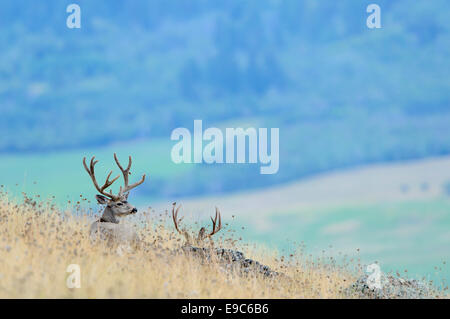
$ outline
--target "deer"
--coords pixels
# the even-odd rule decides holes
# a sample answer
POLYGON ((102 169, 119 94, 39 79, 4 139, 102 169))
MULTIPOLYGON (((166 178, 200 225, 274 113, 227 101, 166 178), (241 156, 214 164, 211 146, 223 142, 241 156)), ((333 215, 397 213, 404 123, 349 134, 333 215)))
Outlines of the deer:
POLYGON ((120 186, 118 194, 113 194, 112 190, 106 191, 120 176, 120 175, 110 180, 112 170, 108 173, 105 183, 100 187, 95 176, 95 166, 98 162, 93 155, 91 159, 89 168, 86 163, 86 157, 83 158, 83 164, 85 169, 89 175, 96 189, 99 193, 95 197, 99 205, 106 205, 103 211, 101 218, 93 223, 90 228, 90 238, 93 243, 99 239, 106 241, 109 246, 114 245, 137 245, 139 241, 139 237, 133 228, 127 225, 119 224, 119 219, 129 215, 137 213, 137 208, 130 204, 127 200, 130 191, 144 182, 145 178, 145 173, 139 181, 133 184, 129 185, 129 178, 132 161, 131 155, 129 157, 127 169, 123 168, 118 159, 116 153, 114 153, 114 158, 117 165, 122 173, 124 181, 124 187, 120 186))
POLYGON ((258 261, 247 258, 245 256, 242 252, 232 249, 214 248, 211 241, 211 247, 204 247, 204 240, 213 236, 222 229, 221 215, 219 210, 216 206, 216 211, 214 220, 211 216, 212 226, 212 231, 208 233, 205 227, 201 227, 197 236, 197 238, 193 237, 185 230, 180 230, 179 224, 183 218, 178 219, 178 215, 181 205, 176 208, 176 204, 174 201, 172 208, 172 218, 176 231, 185 237, 186 241, 181 249, 184 254, 194 256, 207 261, 216 260, 225 272, 231 269, 237 270, 241 274, 258 273, 266 277, 275 277, 281 274, 272 270, 267 266, 262 264, 258 261))
POLYGON ((181 207, 181 204, 175 211, 176 203, 173 203, 172 212, 172 218, 175 228, 177 232, 185 237, 186 241, 184 246, 190 246, 195 245, 202 246, 206 238, 210 238, 222 229, 221 217, 219 209, 216 207, 216 211, 214 220, 211 216, 211 218, 213 227, 211 232, 207 234, 205 226, 200 228, 197 238, 193 237, 185 230, 180 230, 179 223, 183 218, 178 219, 178 213, 181 207))

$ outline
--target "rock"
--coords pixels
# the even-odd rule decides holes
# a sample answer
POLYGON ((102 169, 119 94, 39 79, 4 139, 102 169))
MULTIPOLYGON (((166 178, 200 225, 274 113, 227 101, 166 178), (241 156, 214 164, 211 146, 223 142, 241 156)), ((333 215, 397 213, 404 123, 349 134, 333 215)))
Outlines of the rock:
POLYGON ((261 274, 266 277, 272 277, 279 276, 280 274, 272 270, 267 266, 262 264, 257 261, 250 259, 246 258, 242 252, 234 250, 229 249, 217 248, 202 248, 191 246, 184 246, 180 249, 182 249, 183 253, 193 255, 201 258, 207 261, 211 260, 212 257, 217 258, 217 261, 224 266, 226 270, 230 269, 237 270, 243 274, 257 273, 261 274))
POLYGON ((410 280, 380 273, 380 283, 381 288, 374 287, 374 285, 370 283, 369 274, 364 274, 351 285, 351 287, 347 288, 345 292, 348 297, 353 297, 369 299, 419 299, 432 298, 434 297, 432 289, 423 282, 416 280, 410 280))

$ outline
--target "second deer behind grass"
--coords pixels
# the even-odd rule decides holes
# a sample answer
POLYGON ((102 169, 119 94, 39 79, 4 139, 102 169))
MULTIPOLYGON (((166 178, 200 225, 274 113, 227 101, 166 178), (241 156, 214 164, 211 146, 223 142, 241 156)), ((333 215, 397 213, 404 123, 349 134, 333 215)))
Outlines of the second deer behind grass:
POLYGON ((186 241, 185 245, 192 245, 203 246, 205 239, 209 238, 218 232, 222 229, 221 217, 219 209, 216 207, 215 219, 211 218, 213 227, 211 232, 207 233, 205 227, 202 227, 199 231, 197 238, 194 237, 185 230, 180 230, 179 223, 183 218, 178 219, 178 213, 180 209, 181 205, 175 210, 176 204, 177 203, 173 203, 172 212, 172 217, 176 231, 185 237, 186 241))

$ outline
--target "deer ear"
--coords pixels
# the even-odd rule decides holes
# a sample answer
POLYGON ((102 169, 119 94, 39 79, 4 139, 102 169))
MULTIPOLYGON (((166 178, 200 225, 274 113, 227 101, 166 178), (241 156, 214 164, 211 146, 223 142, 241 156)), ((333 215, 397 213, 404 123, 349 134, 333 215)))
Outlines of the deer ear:
POLYGON ((199 240, 197 241, 202 241, 205 237, 205 235, 206 229, 203 227, 202 227, 199 232, 198 235, 197 239, 199 240))
POLYGON ((129 199, 128 198, 129 192, 128 192, 124 194, 125 200, 129 199))
POLYGON ((96 195, 96 198, 99 204, 106 204, 108 203, 108 199, 104 196, 100 195, 96 195))

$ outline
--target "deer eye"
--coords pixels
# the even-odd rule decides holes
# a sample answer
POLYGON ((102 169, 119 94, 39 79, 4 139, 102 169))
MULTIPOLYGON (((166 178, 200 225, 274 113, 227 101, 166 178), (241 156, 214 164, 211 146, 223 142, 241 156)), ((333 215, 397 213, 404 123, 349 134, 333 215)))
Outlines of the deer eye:
POLYGON ((116 204, 119 206, 120 206, 124 205, 121 203, 116 204))

